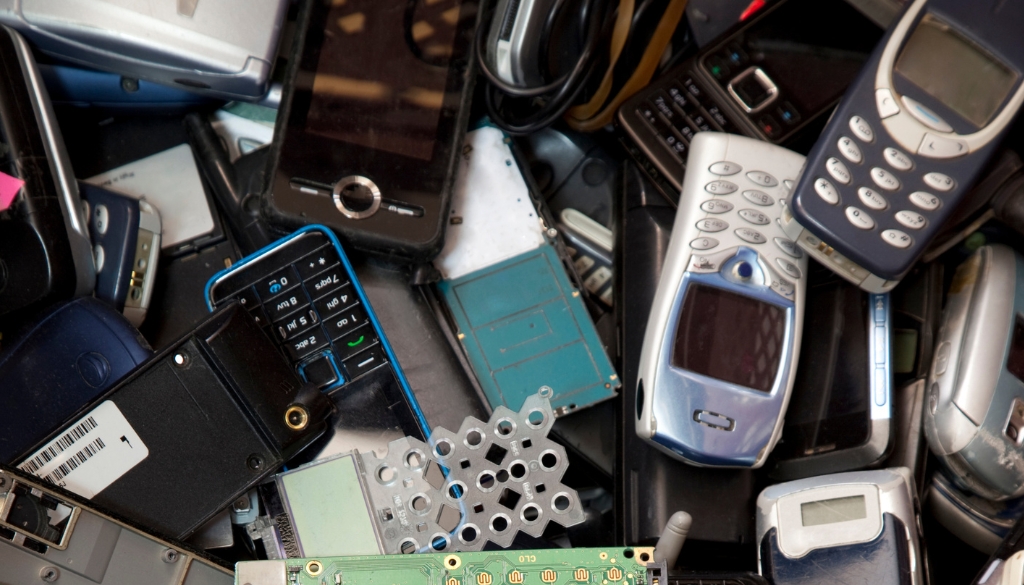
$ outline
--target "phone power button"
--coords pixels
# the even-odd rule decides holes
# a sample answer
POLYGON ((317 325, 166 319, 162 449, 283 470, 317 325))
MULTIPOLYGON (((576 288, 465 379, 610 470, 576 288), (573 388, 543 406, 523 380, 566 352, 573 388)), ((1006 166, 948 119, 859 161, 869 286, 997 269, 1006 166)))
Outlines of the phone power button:
POLYGON ((378 211, 381 201, 381 192, 377 185, 368 178, 356 175, 351 175, 341 179, 334 184, 332 192, 332 197, 336 207, 343 215, 352 219, 362 219, 370 216, 378 211))

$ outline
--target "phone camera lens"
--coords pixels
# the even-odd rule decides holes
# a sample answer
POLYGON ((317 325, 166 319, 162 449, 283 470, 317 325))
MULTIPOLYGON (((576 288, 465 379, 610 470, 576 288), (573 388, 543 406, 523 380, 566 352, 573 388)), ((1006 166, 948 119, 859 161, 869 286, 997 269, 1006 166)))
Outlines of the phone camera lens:
POLYGON ((370 188, 360 183, 352 183, 342 188, 340 195, 344 206, 354 212, 360 212, 367 211, 373 205, 374 199, 374 194, 370 188))

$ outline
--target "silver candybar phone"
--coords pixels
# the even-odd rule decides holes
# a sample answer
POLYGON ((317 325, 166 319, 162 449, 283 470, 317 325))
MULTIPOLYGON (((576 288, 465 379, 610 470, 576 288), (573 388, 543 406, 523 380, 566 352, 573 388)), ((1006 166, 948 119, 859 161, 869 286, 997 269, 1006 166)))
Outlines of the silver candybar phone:
POLYGON ((1001 500, 1024 495, 1024 259, 1008 247, 1001 245, 983 246, 957 268, 948 293, 929 378, 924 428, 931 449, 963 485, 980 496, 994 500, 1001 500))
POLYGON ((267 93, 270 72, 275 60, 278 40, 288 4, 286 0, 34 0, 0 0, 0 21, 23 33, 35 47, 45 54, 86 67, 110 71, 132 77, 230 99, 256 100, 267 93))
POLYGON ((640 360, 640 378, 637 383, 636 431, 639 436, 668 455, 697 466, 760 468, 779 439, 795 378, 803 327, 807 256, 783 234, 776 221, 782 210, 782 203, 803 162, 803 157, 779 146, 746 137, 702 131, 694 139, 671 239, 649 318, 640 360))

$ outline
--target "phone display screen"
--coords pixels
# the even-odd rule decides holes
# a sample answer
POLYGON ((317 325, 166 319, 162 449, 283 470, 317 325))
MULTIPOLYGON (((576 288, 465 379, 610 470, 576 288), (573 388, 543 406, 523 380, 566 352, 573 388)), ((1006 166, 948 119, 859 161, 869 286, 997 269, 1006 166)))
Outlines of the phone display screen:
POLYGON ((824 267, 814 264, 809 271, 801 355, 781 440, 774 451, 781 460, 801 457, 859 446, 868 440, 871 428, 869 332, 869 294, 837 277, 824 267))
POLYGON ((849 521, 865 519, 867 515, 865 496, 860 495, 812 502, 801 503, 801 517, 802 525, 806 527, 823 525, 849 521))
POLYGON ((671 359, 672 366, 766 393, 771 392, 785 347, 786 314, 783 308, 732 292, 700 284, 693 284, 688 287, 677 325, 671 359))
POLYGON ((323 22, 323 29, 315 71, 302 71, 296 84, 311 87, 311 96, 305 118, 305 132, 429 162, 433 156, 449 73, 447 62, 452 56, 460 18, 461 0, 386 2, 379 0, 348 0, 343 2, 331 2, 323 22))
POLYGON ((895 66, 895 70, 933 97, 978 127, 986 126, 1017 82, 1018 75, 979 47, 930 14, 926 14, 906 42, 895 66))

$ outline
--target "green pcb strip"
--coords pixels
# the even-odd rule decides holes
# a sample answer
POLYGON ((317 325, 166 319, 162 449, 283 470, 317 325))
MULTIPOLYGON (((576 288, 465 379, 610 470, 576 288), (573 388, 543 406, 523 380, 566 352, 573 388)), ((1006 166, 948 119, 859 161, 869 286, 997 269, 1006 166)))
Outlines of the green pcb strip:
POLYGON ((579 585, 659 585, 656 573, 648 574, 647 563, 653 562, 653 547, 599 548, 553 549, 521 551, 489 551, 443 554, 425 554, 330 557, 241 562, 236 565, 236 585, 579 585))

